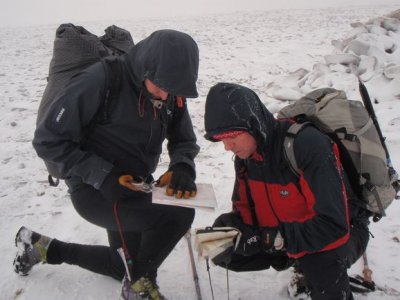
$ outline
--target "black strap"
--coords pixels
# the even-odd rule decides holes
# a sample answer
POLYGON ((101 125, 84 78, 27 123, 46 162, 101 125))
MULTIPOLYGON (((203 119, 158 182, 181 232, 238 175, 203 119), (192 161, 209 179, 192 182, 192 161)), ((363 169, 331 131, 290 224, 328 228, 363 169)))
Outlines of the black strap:
POLYGON ((101 124, 105 124, 109 123, 110 117, 114 107, 115 107, 119 96, 120 87, 122 78, 121 65, 118 59, 114 57, 111 57, 101 60, 105 70, 106 77, 107 91, 106 89, 104 100, 97 113, 95 118, 97 122, 101 124))
POLYGON ((53 177, 52 175, 48 174, 48 179, 49 185, 53 187, 57 187, 58 186, 60 181, 59 178, 53 177))
POLYGON ((374 124, 385 152, 386 156, 386 157, 390 162, 390 157, 389 152, 386 145, 385 138, 383 135, 379 124, 371 101, 370 97, 365 85, 364 85, 360 79, 359 80, 359 89, 363 103, 374 124))
POLYGON ((82 136, 81 144, 85 144, 87 139, 95 126, 99 124, 104 125, 110 123, 110 117, 117 102, 119 95, 120 88, 122 76, 121 65, 118 59, 114 57, 108 57, 101 60, 103 66, 105 71, 106 82, 106 86, 105 95, 102 102, 95 115, 92 119, 88 126, 86 127, 82 136))
POLYGON ((246 190, 246 194, 250 209, 253 222, 253 225, 255 225, 258 227, 259 227, 259 223, 257 217, 255 209, 255 204, 253 199, 251 193, 248 181, 248 179, 247 175, 244 175, 244 181, 246 190))

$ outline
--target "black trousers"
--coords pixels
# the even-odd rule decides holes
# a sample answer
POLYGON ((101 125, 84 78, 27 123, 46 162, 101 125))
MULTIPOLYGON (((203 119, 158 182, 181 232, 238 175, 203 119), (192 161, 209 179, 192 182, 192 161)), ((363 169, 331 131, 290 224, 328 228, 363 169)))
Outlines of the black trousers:
MULTIPOLYGON (((260 253, 250 256, 244 256, 233 253, 229 253, 229 257, 225 257, 225 262, 218 263, 219 266, 238 272, 245 271, 255 271, 264 270, 272 267, 278 271, 286 269, 294 264, 304 275, 313 300, 351 300, 353 297, 350 288, 347 269, 357 261, 365 251, 369 240, 368 221, 368 216, 364 215, 353 220, 350 231, 350 237, 346 244, 333 250, 309 254, 294 261, 286 256, 285 252, 267 253, 260 253)), ((218 226, 237 226, 237 214, 224 214, 217 219, 215 225, 218 226)))
POLYGON ((57 264, 66 263, 79 266, 85 269, 121 280, 126 272, 123 262, 117 251, 123 244, 118 230, 117 219, 122 229, 122 235, 132 261, 132 273, 133 281, 145 275, 155 281, 158 268, 170 253, 181 238, 189 229, 194 219, 195 213, 193 209, 173 206, 151 204, 151 194, 137 193, 131 193, 129 197, 118 202, 116 211, 117 217, 114 212, 114 205, 102 197, 101 193, 90 186, 86 186, 75 191, 71 195, 72 202, 77 212, 86 220, 107 230, 109 246, 86 245, 62 242, 54 239, 48 248, 47 259, 48 264, 57 264))
POLYGON ((353 299, 348 279, 347 269, 359 259, 365 251, 369 240, 369 233, 367 224, 364 222, 358 222, 352 225, 350 232, 350 238, 346 244, 338 248, 328 251, 310 254, 303 257, 297 260, 300 271, 304 273, 307 284, 311 292, 311 296, 313 300, 320 300, 353 299))

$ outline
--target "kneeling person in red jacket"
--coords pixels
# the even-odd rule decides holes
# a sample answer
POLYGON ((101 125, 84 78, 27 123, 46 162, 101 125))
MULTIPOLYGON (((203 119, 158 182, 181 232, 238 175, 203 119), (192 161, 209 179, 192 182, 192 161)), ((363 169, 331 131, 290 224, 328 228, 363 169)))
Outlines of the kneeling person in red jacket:
POLYGON ((231 258, 220 265, 235 271, 244 271, 265 269, 271 266, 278 270, 287 268, 293 260, 296 268, 302 272, 312 299, 353 299, 350 288, 347 270, 364 252, 368 242, 368 213, 352 191, 341 165, 337 146, 330 138, 311 126, 306 126, 294 139, 294 149, 298 166, 302 171, 300 177, 291 171, 289 162, 285 159, 283 141, 292 121, 275 119, 253 91, 243 86, 229 83, 219 83, 211 88, 207 97, 205 109, 205 120, 206 138, 211 141, 223 143, 226 151, 232 151, 236 157, 234 161, 236 177, 232 199, 234 211, 222 215, 215 221, 214 226, 236 226, 243 234, 231 258))

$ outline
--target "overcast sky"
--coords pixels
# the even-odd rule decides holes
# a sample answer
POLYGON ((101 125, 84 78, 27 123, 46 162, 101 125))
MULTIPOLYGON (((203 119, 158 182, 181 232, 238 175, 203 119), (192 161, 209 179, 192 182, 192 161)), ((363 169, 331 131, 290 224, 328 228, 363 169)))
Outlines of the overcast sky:
POLYGON ((163 0, 71 0, 0 0, 1 5, 0 14, 0 27, 40 24, 49 24, 69 22, 78 22, 85 21, 127 19, 141 17, 149 17, 195 15, 213 13, 274 9, 327 7, 338 6, 361 5, 399 5, 400 9, 400 0, 277 0, 163 0))

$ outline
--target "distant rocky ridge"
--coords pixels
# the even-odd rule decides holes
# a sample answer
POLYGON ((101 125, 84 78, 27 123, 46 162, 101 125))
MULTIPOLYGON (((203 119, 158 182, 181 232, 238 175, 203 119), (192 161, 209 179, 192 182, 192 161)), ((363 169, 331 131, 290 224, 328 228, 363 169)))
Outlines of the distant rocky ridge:
POLYGON ((267 89, 268 96, 280 100, 297 100, 311 90, 322 87, 331 87, 344 90, 350 97, 358 97, 357 84, 357 75, 365 83, 376 103, 383 101, 400 100, 400 9, 368 21, 364 23, 359 22, 351 24, 352 29, 348 38, 341 40, 332 40, 333 52, 324 56, 324 62, 319 62, 313 65, 312 70, 299 69, 268 84, 267 89))

